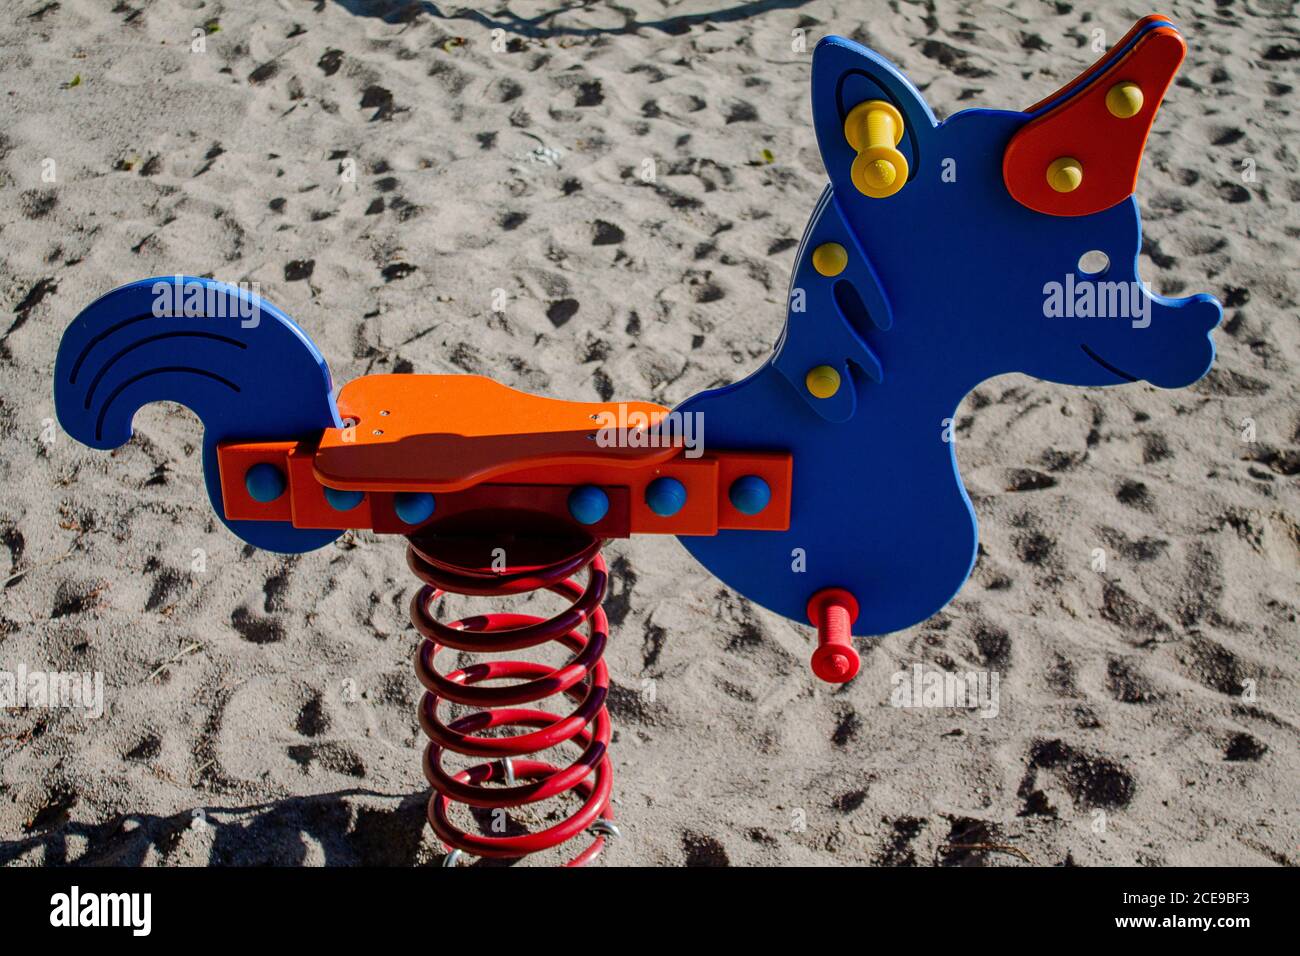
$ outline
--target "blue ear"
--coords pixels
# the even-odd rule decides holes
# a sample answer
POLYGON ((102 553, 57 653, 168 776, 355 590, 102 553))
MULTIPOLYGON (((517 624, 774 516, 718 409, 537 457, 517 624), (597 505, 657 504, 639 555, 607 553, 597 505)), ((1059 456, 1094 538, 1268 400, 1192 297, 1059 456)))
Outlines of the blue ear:
POLYGON ((814 51, 812 81, 813 119, 822 159, 838 196, 854 195, 849 173, 857 153, 845 139, 844 124, 850 110, 859 103, 871 100, 884 100, 893 104, 904 117, 905 133, 898 147, 908 161, 910 180, 915 178, 927 162, 937 162, 929 148, 937 121, 921 94, 897 68, 876 53, 843 37, 827 36, 820 41, 814 51))

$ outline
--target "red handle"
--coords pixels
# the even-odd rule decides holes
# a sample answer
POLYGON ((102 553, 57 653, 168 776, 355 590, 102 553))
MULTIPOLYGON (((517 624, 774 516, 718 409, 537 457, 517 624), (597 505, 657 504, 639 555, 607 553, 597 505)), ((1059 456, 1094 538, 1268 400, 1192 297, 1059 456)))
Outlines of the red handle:
POLYGON ((818 629, 818 646, 812 655, 811 666, 815 675, 822 680, 831 683, 844 683, 856 676, 860 667, 860 658, 852 643, 851 628, 859 613, 858 605, 852 594, 841 588, 827 588, 815 594, 809 602, 807 610, 809 620, 818 629))

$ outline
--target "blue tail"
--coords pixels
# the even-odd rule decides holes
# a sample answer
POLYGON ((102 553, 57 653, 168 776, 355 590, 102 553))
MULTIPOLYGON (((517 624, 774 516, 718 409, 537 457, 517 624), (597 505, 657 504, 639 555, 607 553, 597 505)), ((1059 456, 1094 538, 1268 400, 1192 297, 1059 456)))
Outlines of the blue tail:
POLYGON ((57 416, 66 433, 94 449, 114 449, 130 439, 135 411, 153 401, 175 401, 192 409, 204 424, 203 463, 208 494, 217 514, 236 536, 257 547, 284 553, 299 553, 321 547, 338 536, 338 531, 296 529, 290 523, 225 520, 216 453, 217 443, 230 441, 290 440, 309 437, 325 428, 341 426, 331 392, 331 379, 325 360, 304 332, 284 313, 251 292, 208 279, 174 276, 133 282, 104 295, 82 311, 64 332, 56 359, 54 395, 57 416))

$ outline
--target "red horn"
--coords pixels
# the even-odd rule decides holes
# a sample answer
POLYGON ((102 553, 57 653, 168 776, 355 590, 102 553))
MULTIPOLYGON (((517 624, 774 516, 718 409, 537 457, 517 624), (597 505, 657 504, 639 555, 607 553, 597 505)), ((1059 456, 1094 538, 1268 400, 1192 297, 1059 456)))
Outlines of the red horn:
POLYGON ((1020 129, 1009 142, 1002 159, 1004 180, 1010 195, 1027 208, 1054 216, 1083 216, 1104 210, 1133 194, 1144 147, 1157 110, 1187 51, 1180 33, 1161 15, 1144 18, 1105 56, 1065 87, 1026 112, 1048 109, 1020 129))

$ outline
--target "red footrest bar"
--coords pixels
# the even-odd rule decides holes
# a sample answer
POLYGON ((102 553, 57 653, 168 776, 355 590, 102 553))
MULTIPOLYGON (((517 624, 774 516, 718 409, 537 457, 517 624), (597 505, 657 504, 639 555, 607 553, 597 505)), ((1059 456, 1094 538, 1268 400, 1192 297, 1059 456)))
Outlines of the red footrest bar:
POLYGON ((852 594, 841 588, 828 588, 816 593, 808 603, 808 618, 818 631, 818 645, 811 659, 811 667, 817 677, 829 683, 844 683, 856 676, 860 667, 860 657, 853 645, 851 628, 858 615, 859 607, 852 594))

